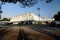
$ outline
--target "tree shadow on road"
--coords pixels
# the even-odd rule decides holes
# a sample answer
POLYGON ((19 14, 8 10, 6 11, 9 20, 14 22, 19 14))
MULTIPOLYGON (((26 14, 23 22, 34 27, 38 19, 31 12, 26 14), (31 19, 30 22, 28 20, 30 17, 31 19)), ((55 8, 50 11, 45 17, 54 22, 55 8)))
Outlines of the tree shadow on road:
POLYGON ((8 32, 10 31, 6 29, 8 28, 6 27, 1 27, 0 30, 0 40, 2 40, 4 35, 8 32))
POLYGON ((30 38, 28 34, 22 29, 20 29, 18 37, 18 40, 32 40, 32 38, 30 38))

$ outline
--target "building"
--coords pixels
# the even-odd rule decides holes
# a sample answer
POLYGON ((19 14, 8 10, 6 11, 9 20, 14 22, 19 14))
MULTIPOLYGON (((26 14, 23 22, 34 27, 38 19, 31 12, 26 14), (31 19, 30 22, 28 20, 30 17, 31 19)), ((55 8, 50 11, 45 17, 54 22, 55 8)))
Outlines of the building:
POLYGON ((28 22, 28 23, 32 22, 34 25, 34 23, 38 24, 40 20, 41 22, 48 21, 53 21, 53 19, 48 19, 46 18, 42 19, 44 18, 40 18, 36 15, 31 12, 30 12, 26 14, 22 14, 11 18, 10 21, 11 22, 13 22, 13 24, 17 24, 23 22, 24 23, 28 22))
POLYGON ((27 14, 23 14, 13 17, 12 17, 10 21, 12 22, 17 21, 25 21, 32 20, 39 21, 39 17, 38 17, 32 13, 31 12, 27 14))

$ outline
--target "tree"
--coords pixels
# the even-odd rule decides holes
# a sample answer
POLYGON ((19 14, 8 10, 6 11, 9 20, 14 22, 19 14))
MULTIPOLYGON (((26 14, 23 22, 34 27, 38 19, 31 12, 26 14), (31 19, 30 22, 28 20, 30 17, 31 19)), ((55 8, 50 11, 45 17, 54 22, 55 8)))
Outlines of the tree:
POLYGON ((9 21, 11 20, 7 18, 3 18, 2 21, 9 21))
POLYGON ((2 10, 1 9, 1 5, 0 7, 0 20, 1 18, 2 10))
MULTIPOLYGON (((12 3, 16 4, 18 2, 24 6, 25 7, 30 7, 34 5, 35 4, 37 4, 38 0, 0 0, 1 2, 1 4, 0 5, 8 3, 12 3)), ((46 0, 46 3, 49 3, 53 0, 46 0)), ((44 0, 40 0, 42 1, 44 0)))
POLYGON ((55 18, 55 21, 60 21, 60 13, 59 11, 58 14, 56 14, 52 17, 55 18))

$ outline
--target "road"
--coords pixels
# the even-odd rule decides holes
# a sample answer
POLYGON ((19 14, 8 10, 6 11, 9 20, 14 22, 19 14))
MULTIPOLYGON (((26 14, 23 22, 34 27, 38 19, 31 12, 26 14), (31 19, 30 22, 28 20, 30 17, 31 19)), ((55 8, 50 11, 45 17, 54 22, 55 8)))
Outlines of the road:
POLYGON ((54 27, 47 26, 43 25, 45 26, 37 25, 21 25, 15 26, 17 25, 13 26, 9 25, 11 26, 7 25, 9 26, 0 27, 0 40, 60 40, 60 28, 56 27, 58 28, 54 27))
POLYGON ((60 28, 59 27, 55 27, 45 26, 46 25, 42 26, 32 25, 34 26, 28 27, 39 32, 41 32, 45 34, 50 36, 51 37, 52 37, 56 40, 60 40, 60 28))

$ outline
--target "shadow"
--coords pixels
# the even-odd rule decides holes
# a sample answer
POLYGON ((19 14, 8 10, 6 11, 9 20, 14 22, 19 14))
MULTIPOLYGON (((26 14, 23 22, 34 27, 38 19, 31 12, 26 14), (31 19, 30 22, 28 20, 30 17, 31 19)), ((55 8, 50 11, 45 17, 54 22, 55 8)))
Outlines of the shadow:
POLYGON ((32 40, 26 32, 22 29, 20 29, 18 37, 18 40, 32 40))
POLYGON ((8 28, 6 27, 1 30, 0 31, 0 40, 2 40, 4 35, 8 32, 10 31, 6 29, 8 28))
MULTIPOLYGON (((46 31, 42 28, 41 27, 36 25, 32 25, 32 27, 29 27, 32 29, 36 31, 40 32, 49 36, 55 39, 56 40, 60 40, 60 36, 53 33, 51 33, 47 31, 46 31)), ((45 26, 44 25, 44 27, 45 27, 45 26)))

